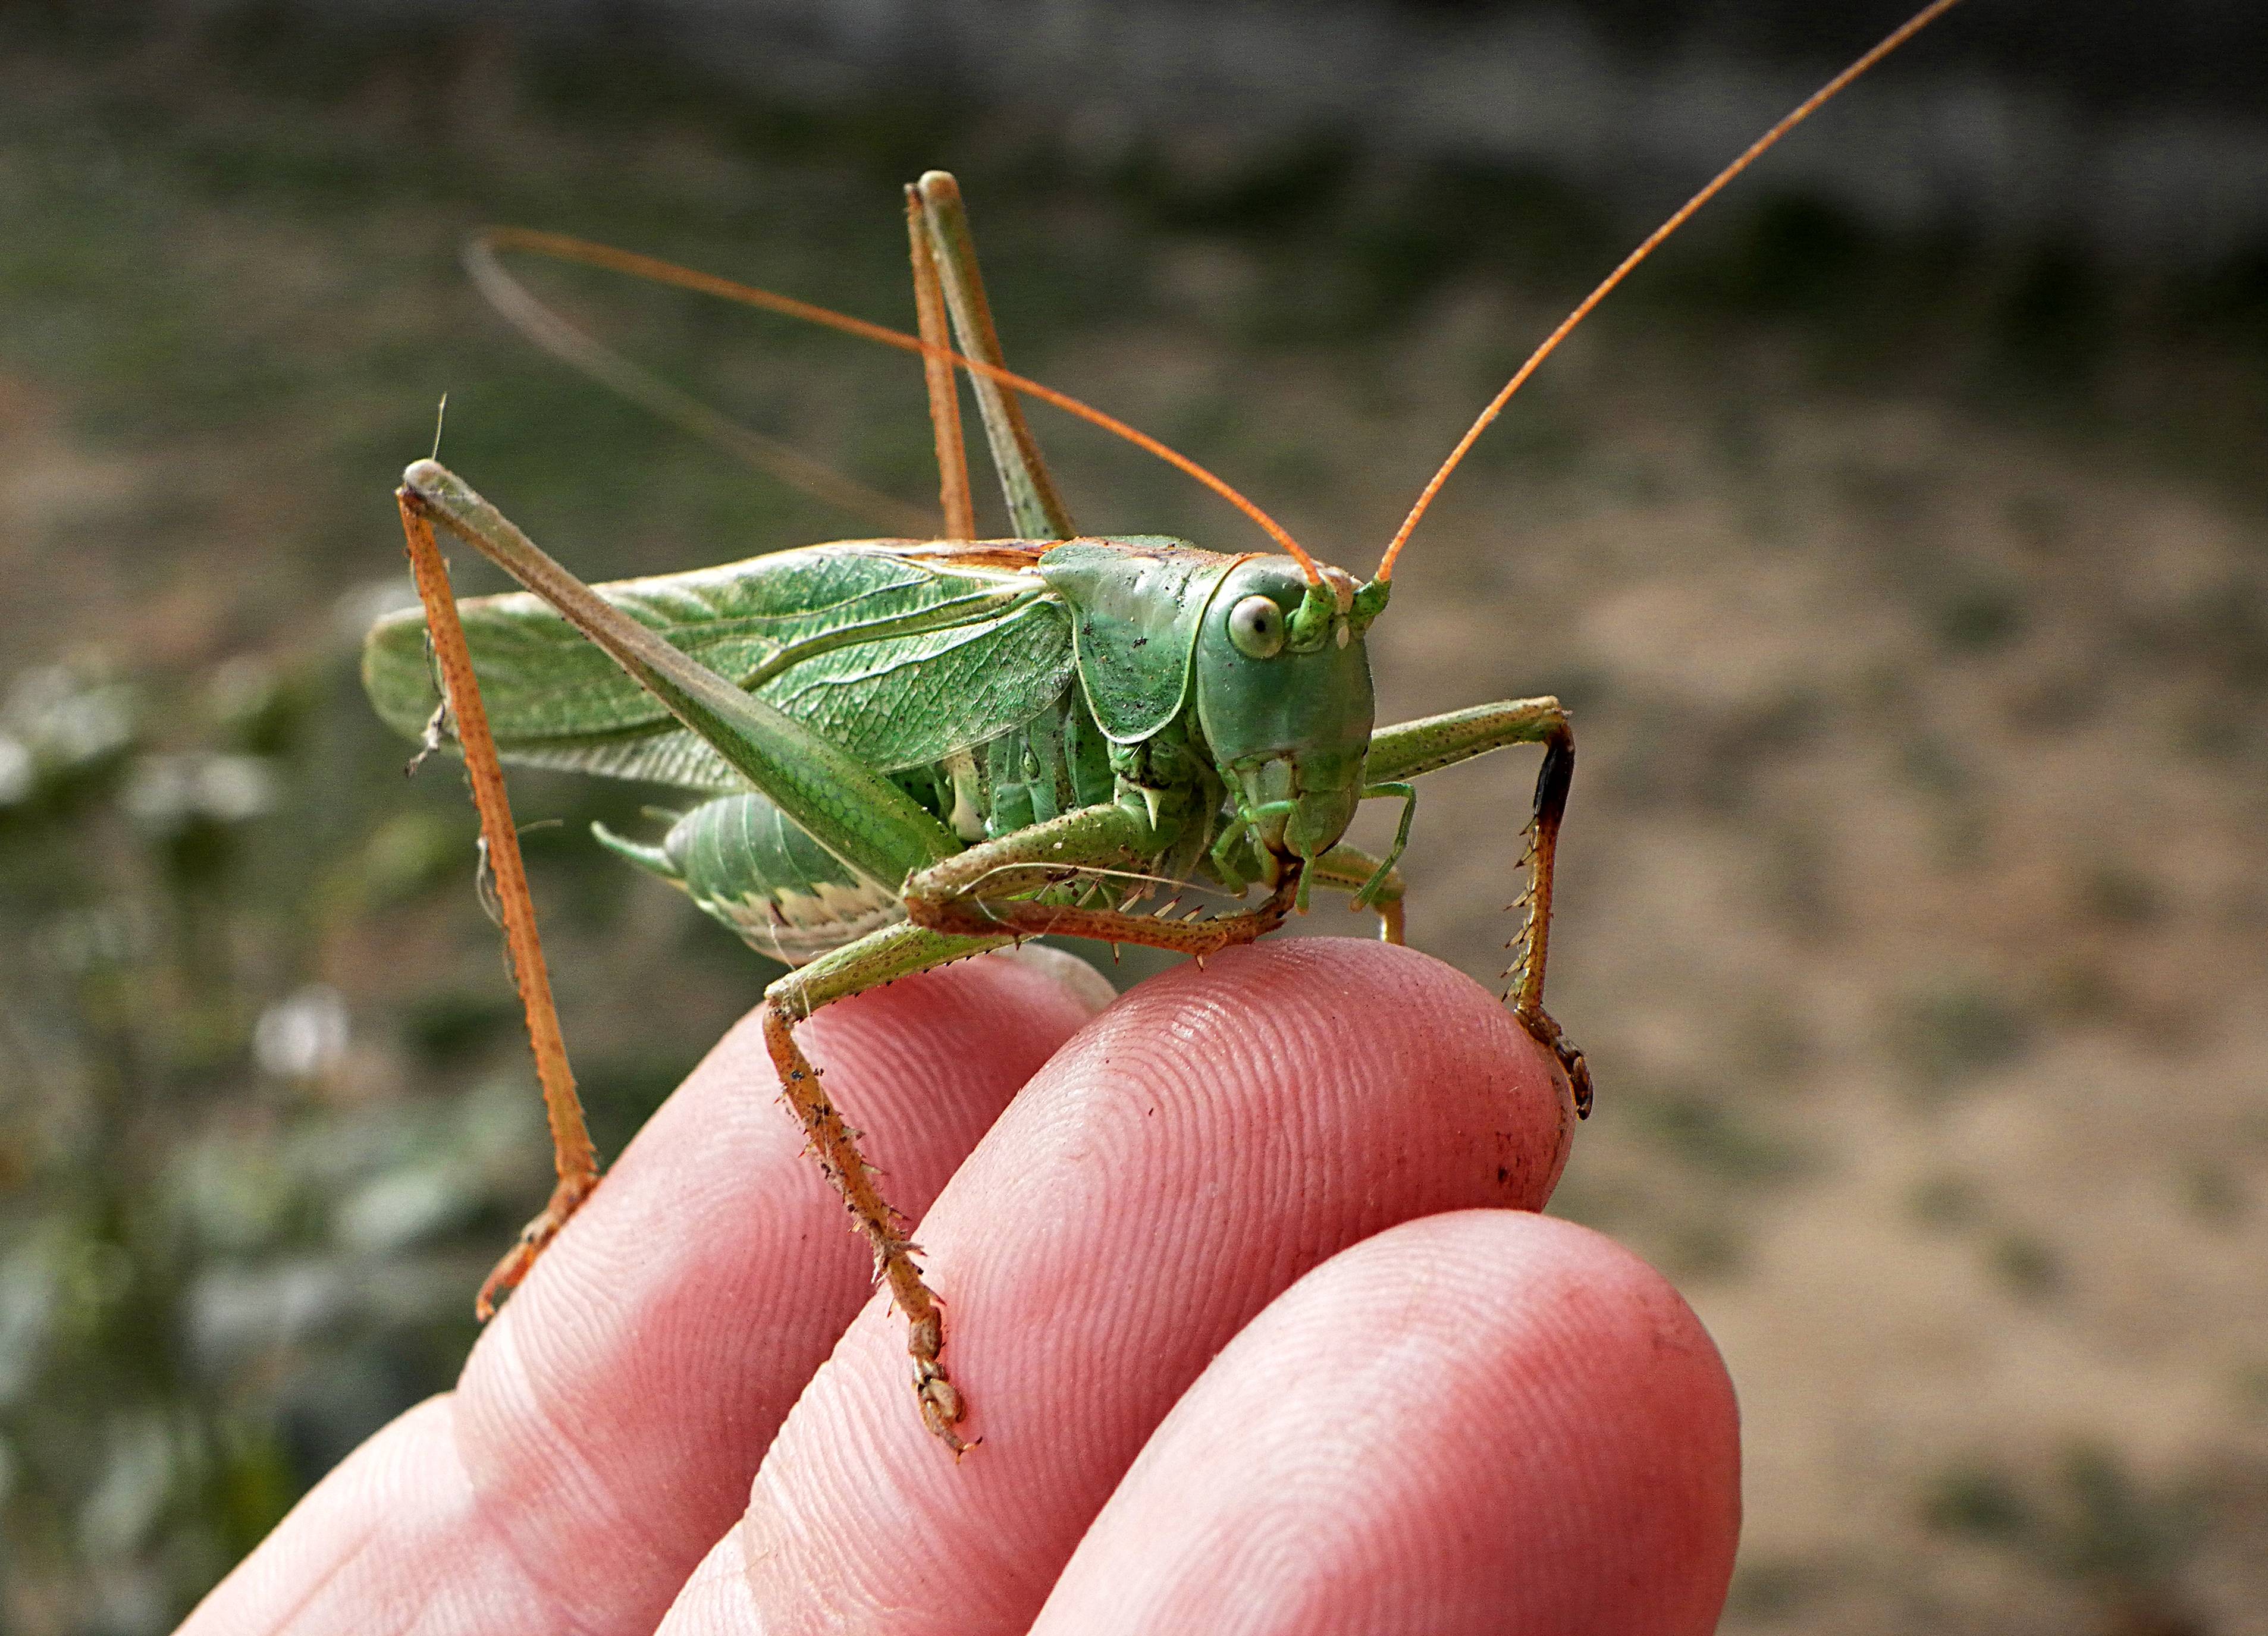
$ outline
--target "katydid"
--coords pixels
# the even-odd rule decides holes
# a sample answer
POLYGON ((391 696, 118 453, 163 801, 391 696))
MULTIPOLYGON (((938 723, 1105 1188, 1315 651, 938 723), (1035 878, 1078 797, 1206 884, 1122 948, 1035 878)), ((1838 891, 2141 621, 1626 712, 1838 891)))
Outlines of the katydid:
MULTIPOLYGON (((1057 934, 1204 956, 1269 933, 1322 888, 1376 913, 1384 938, 1401 941, 1404 886, 1398 869, 1422 774, 1511 745, 1541 745, 1508 1004, 1563 1067, 1579 1113, 1592 1104, 1587 1065, 1543 1007, 1555 850, 1575 760, 1568 713, 1550 696, 1496 702, 1394 725, 1376 725, 1365 634, 1388 605, 1395 561, 1441 481, 1535 364, 1657 243, 1789 128, 1954 1, 1938 0, 1768 132, 1615 270, 1498 393, 1425 490, 1367 582, 1316 561, 1248 501, 1168 450, 1005 368, 955 183, 935 171, 907 191, 919 338, 591 246, 527 233, 493 239, 732 293, 921 354, 942 472, 945 538, 840 541, 659 577, 586 587, 436 460, 409 466, 400 495, 415 553, 437 519, 528 589, 462 605, 462 629, 504 759, 674 785, 701 799, 653 842, 598 832, 606 847, 674 885, 753 946, 792 968, 765 990, 762 1029, 784 1093, 908 1323, 920 1416, 958 1454, 963 1405, 944 1367, 940 1306, 793 1030, 818 1007, 897 978, 1029 937, 1057 934), (1080 538, 1056 492, 1019 404, 1027 395, 1071 408, 1190 470, 1263 524, 1284 554, 1220 553, 1165 537, 1080 538), (976 540, 961 451, 955 367, 969 372, 1016 539, 976 540), (1360 802, 1400 802, 1395 840, 1376 857, 1343 840, 1360 802), (1211 917, 1174 913, 1185 888, 1258 900, 1211 917)), ((367 641, 364 679, 381 716, 414 737, 452 711, 467 730, 479 709, 462 671, 437 686, 423 619, 412 613, 382 620, 367 641)), ((482 1293, 510 1287, 597 1178, 587 1141, 549 1084, 561 1189, 482 1293)))

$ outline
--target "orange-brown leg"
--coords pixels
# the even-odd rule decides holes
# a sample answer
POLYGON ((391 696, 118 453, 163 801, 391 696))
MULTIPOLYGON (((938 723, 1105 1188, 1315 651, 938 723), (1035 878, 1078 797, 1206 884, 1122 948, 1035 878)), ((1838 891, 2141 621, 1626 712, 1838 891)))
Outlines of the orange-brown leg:
POLYGON ((1035 899, 1035 894, 1051 887, 1076 886, 1099 872, 1138 863, 1160 849, 1157 834, 1142 817, 1124 807, 1104 805, 1079 810, 976 847, 911 876, 904 890, 907 912, 915 924, 961 935, 1005 935, 1020 938, 1054 935, 1161 949, 1201 958, 1227 947, 1252 941, 1281 925, 1292 904, 1298 877, 1288 874, 1270 899, 1254 909, 1204 919, 1199 913, 1179 920, 1035 899))
POLYGON ((1521 928, 1511 947, 1516 950, 1514 965, 1506 974, 1514 980, 1507 998, 1529 1031, 1555 1052, 1568 1075, 1578 1116, 1587 1119, 1593 1104, 1594 1090, 1586 1057, 1543 1008, 1543 994, 1553 889, 1556 846, 1573 769, 1572 733, 1562 718, 1545 738, 1546 752, 1538 776, 1533 816, 1527 829, 1527 884, 1514 905, 1526 906, 1521 928))
MULTIPOLYGON (((933 352, 924 354, 924 379, 940 476, 940 497, 948 539, 973 539, 976 532, 955 369, 952 361, 933 352)), ((919 187, 906 187, 907 215, 918 326, 921 338, 933 347, 950 349, 951 343, 934 235, 919 187)))
POLYGON ((483 1283, 476 1300, 476 1313, 484 1321, 493 1314, 498 1297, 519 1284, 547 1245, 599 1184, 600 1169, 580 1105, 554 1005, 526 879, 498 761, 443 561, 422 503, 405 489, 397 495, 409 556, 442 674, 444 693, 464 755, 504 924, 513 972, 522 998, 555 1150, 556 1187, 543 1211, 529 1222, 483 1283))
MULTIPOLYGON (((946 172, 926 172, 911 189, 920 201, 942 292, 965 357, 996 367, 1004 366, 1002 348, 985 293, 965 207, 955 180, 946 172)), ((973 373, 972 384, 1014 533, 1027 539, 1071 539, 1077 532, 1053 483, 1014 392, 988 375, 973 373)))
POLYGON ((782 1095, 805 1130, 810 1151, 844 1204, 853 1228, 874 1255, 877 1280, 888 1286, 893 1302, 908 1318, 916 1395, 923 1421, 957 1456, 971 1446, 953 1429, 963 1414, 962 1399, 940 1363, 944 1340, 941 1306, 922 1277, 902 1215, 884 1199, 858 1146, 858 1132, 847 1123, 821 1083, 821 1075, 794 1038, 793 1029, 823 1004, 907 975, 1010 942, 1005 935, 960 938, 904 924, 880 929, 779 979, 766 990, 762 1027, 767 1048, 779 1075, 782 1095))

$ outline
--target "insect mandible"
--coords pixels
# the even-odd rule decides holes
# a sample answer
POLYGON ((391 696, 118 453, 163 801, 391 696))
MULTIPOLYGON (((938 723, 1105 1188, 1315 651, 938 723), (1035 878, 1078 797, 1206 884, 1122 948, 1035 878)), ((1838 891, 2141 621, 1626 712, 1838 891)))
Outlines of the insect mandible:
MULTIPOLYGON (((1384 938, 1402 939, 1402 855, 1423 774, 1511 745, 1542 745, 1507 1003, 1566 1072, 1579 1113, 1592 1103, 1587 1064, 1543 1005, 1556 847, 1575 759, 1568 713, 1550 696, 1485 703, 1404 723, 1376 725, 1365 634, 1388 605, 1395 561, 1442 481, 1535 366, 1650 250, 1795 124, 1955 2, 1937 0, 1777 124, 1634 251, 1525 363, 1436 473, 1367 581, 1316 561, 1249 500, 1152 439, 1005 368, 954 180, 933 171, 907 191, 919 338, 600 246, 543 233, 491 233, 478 254, 513 247, 640 272, 843 328, 923 356, 942 475, 946 537, 839 541, 660 577, 586 587, 437 460, 410 466, 399 495, 414 558, 434 563, 430 522, 438 519, 528 589, 461 605, 472 668, 437 680, 424 617, 412 610, 379 622, 365 643, 364 683, 382 717, 409 735, 438 738, 453 718, 479 786, 490 716, 503 759, 674 785, 703 797, 654 843, 597 831, 608 848, 677 886, 751 945, 792 967, 764 991, 762 1031, 787 1100, 909 1324, 916 1400, 927 1427, 959 1454, 963 1402, 944 1368, 941 1306, 793 1030, 820 1007, 885 982, 1026 938, 1055 934, 1205 956, 1270 933, 1322 889, 1376 913, 1384 938), (1062 505, 1021 413, 1020 397, 1037 397, 1102 424, 1197 476, 1263 525, 1283 553, 1219 553, 1166 537, 1080 538, 1062 505), (969 372, 1016 539, 973 539, 954 369, 969 372), (1344 840, 1360 802, 1398 800, 1400 825, 1382 856, 1344 840), (1183 889, 1263 894, 1252 907, 1176 914, 1183 889)), ((560 1186, 481 1292, 484 1317, 594 1186, 599 1170, 572 1096, 547 1073, 560 1186)), ((557 1033, 531 1018, 541 1062, 557 1033)), ((454 622, 428 594, 437 635, 454 622)), ((524 991, 532 959, 514 935, 524 991)))

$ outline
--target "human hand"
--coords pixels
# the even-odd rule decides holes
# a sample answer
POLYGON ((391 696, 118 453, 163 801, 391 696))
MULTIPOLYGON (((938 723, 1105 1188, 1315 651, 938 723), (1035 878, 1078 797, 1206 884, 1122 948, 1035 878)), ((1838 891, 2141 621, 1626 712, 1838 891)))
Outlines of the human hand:
POLYGON ((458 1390, 404 1414, 334 1472, 193 1615, 183 1633, 648 1632, 685 1636, 789 1631, 1708 1632, 1724 1598, 1739 1519, 1736 1410, 1720 1361, 1696 1318, 1658 1274, 1587 1229, 1535 1215, 1564 1164, 1573 1120, 1557 1068, 1490 994, 1423 955, 1351 939, 1262 943, 1146 983, 1084 1029, 1099 997, 1067 959, 984 957, 830 1006, 799 1031, 917 1232, 977 1448, 959 1464, 920 1423, 898 1319, 777 1096, 755 1022, 737 1027, 644 1129, 476 1346, 458 1390))

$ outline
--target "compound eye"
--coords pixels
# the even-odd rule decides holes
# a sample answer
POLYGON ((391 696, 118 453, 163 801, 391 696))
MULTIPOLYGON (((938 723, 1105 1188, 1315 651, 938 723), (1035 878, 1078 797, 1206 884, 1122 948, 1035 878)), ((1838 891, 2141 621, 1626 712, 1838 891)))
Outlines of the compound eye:
POLYGON ((1258 659, 1270 658, 1282 649, 1285 638, 1286 621, 1276 600, 1265 595, 1255 594, 1240 600, 1231 611, 1227 622, 1230 637, 1236 649, 1248 658, 1258 659))

